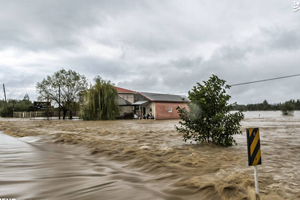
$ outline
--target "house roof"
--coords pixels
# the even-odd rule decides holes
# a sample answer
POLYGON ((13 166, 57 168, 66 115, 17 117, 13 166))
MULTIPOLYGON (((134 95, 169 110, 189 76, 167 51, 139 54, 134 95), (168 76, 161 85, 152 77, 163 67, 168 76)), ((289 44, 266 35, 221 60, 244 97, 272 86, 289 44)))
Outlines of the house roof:
POLYGON ((114 86, 114 87, 117 91, 119 93, 137 93, 134 91, 130 90, 118 87, 114 86))
POLYGON ((151 101, 160 101, 175 102, 179 102, 188 101, 189 103, 189 99, 186 97, 182 95, 176 95, 166 94, 152 93, 144 92, 140 92, 141 96, 142 95, 151 101))

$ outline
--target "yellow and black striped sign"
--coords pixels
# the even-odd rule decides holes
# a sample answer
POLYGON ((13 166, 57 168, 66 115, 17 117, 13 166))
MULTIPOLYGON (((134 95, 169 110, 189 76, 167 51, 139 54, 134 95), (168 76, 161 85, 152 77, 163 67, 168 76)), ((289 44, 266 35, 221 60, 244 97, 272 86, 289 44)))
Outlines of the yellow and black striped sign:
POLYGON ((247 137, 248 155, 248 160, 249 166, 253 166, 260 165, 261 163, 261 154, 260 143, 259 128, 248 128, 246 129, 247 133, 247 137))

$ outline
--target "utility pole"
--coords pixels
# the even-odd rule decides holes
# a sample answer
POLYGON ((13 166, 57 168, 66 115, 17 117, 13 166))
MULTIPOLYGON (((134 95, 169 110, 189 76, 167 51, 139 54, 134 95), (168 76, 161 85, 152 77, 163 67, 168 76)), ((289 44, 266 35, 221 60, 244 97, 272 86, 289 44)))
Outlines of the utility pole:
POLYGON ((6 98, 5 85, 3 83, 3 88, 5 100, 5 103, 6 101, 7 103, 6 98))
POLYGON ((60 110, 61 112, 60 107, 60 83, 59 86, 59 120, 61 119, 60 110))
POLYGON ((48 112, 47 117, 48 122, 49 120, 50 110, 49 99, 49 95, 48 93, 47 102, 48 112))

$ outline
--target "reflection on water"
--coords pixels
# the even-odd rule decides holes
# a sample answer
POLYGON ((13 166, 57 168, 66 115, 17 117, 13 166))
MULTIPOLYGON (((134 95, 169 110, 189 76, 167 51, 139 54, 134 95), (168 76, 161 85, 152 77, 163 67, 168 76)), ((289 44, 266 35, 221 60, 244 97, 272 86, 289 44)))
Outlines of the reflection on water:
POLYGON ((47 198, 56 199, 178 199, 182 199, 161 191, 168 188, 167 184, 163 184, 158 182, 153 182, 153 176, 126 170, 123 165, 115 163, 109 162, 107 160, 96 158, 86 154, 85 150, 81 148, 76 148, 69 146, 64 146, 43 142, 38 138, 24 138, 22 140, 0 133, 0 158, 1 162, 0 167, 0 198, 39 199, 47 198))

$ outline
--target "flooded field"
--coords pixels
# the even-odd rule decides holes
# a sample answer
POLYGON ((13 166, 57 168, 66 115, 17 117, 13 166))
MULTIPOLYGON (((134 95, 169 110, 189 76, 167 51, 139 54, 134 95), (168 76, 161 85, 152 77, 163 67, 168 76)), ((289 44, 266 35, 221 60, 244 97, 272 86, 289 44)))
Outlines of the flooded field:
POLYGON ((253 167, 248 167, 245 129, 249 127, 259 127, 260 131, 262 155, 262 165, 258 166, 258 171, 260 191, 260 199, 300 199, 300 112, 295 112, 295 116, 282 116, 280 112, 246 112, 242 125, 243 135, 234 136, 238 145, 228 148, 218 147, 214 145, 202 145, 183 143, 181 134, 174 129, 174 125, 178 124, 178 120, 168 120, 164 121, 148 120, 89 121, 73 121, 14 119, 0 119, 0 128, 5 134, 21 138, 14 138, 4 135, 0 135, 1 152, 0 179, 0 197, 21 198, 84 199, 247 199, 256 199, 254 189, 253 167))

